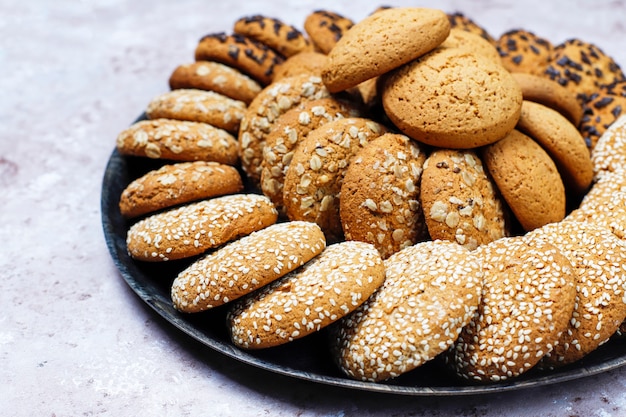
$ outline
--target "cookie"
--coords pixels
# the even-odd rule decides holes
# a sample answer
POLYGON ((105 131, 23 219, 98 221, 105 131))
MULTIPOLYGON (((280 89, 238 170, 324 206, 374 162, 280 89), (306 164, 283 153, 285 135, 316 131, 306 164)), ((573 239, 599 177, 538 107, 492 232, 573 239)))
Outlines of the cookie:
POLYGON ((275 68, 284 61, 284 57, 276 52, 266 45, 242 35, 236 34, 215 33, 204 36, 199 42, 195 50, 195 61, 215 61, 237 69, 252 78, 263 86, 269 84, 272 80, 275 68))
POLYGON ((386 133, 371 141, 354 156, 346 170, 340 190, 339 210, 343 233, 346 240, 356 240, 371 243, 378 249, 384 259, 404 248, 427 238, 427 234, 419 196, 422 168, 427 155, 418 143, 401 134, 386 133))
POLYGON ((451 28, 448 36, 442 44, 443 47, 456 48, 465 48, 475 53, 483 56, 498 64, 503 64, 497 48, 493 44, 477 33, 468 31, 457 27, 451 28))
POLYGON ((462 30, 477 34, 495 46, 496 42, 495 38, 489 34, 487 30, 478 24, 472 19, 460 12, 456 12, 452 13, 448 13, 447 15, 452 29, 453 28, 458 28, 462 30))
POLYGON ((618 95, 624 97, 626 97, 626 80, 622 81, 617 81, 606 86, 602 88, 602 91, 606 91, 609 94, 614 95, 618 95))
POLYGON ((420 197, 423 207, 425 220, 431 240, 439 239, 455 242, 472 250, 481 245, 503 237, 508 234, 504 205, 492 181, 488 176, 478 155, 473 150, 457 150, 439 149, 433 151, 425 162, 422 176, 420 197))
POLYGON ((332 327, 330 339, 334 360, 345 374, 355 379, 374 382, 390 379, 412 370, 431 360, 451 346, 464 326, 470 321, 479 304, 482 282, 482 268, 479 260, 466 249, 452 242, 430 241, 410 246, 394 254, 384 262, 386 278, 380 289, 352 314, 342 319, 332 327))
POLYGON ((385 272, 382 260, 374 247, 364 242, 343 242, 329 246, 321 253, 303 266, 235 303, 227 318, 232 342, 236 346, 247 349, 257 349, 277 346, 304 337, 325 327, 358 308, 383 283, 385 272))
POLYGON ((302 52, 290 57, 275 70, 273 81, 277 81, 283 78, 290 77, 295 75, 306 74, 321 76, 321 72, 328 59, 326 55, 319 52, 312 51, 310 52, 302 52))
POLYGON ((239 138, 239 152, 242 168, 254 184, 259 185, 262 167, 263 151, 267 135, 270 133, 277 118, 290 109, 305 101, 314 100, 330 96, 330 94, 323 84, 320 77, 309 74, 303 74, 281 79, 265 88, 253 101, 249 106, 240 124, 239 138))
POLYGON ((503 139, 482 149, 482 159, 484 164, 504 199, 525 231, 533 230, 546 224, 562 220, 565 216, 566 208, 565 188, 556 166, 548 154, 533 140, 517 130, 513 131, 503 139))
POLYGON ((598 92, 591 95, 585 104, 582 118, 579 127, 580 131, 585 139, 588 146, 593 151, 599 139, 614 122, 622 115, 626 114, 626 96, 598 92))
POLYGON ((326 246, 324 236, 318 226, 312 223, 300 222, 286 222, 272 225, 227 244, 193 263, 179 274, 174 280, 171 289, 171 297, 175 308, 182 312, 193 313, 204 311, 230 302, 254 291, 272 282, 299 267, 323 251, 326 246))
POLYGON ((521 89, 524 100, 535 102, 556 110, 570 121, 574 126, 578 126, 583 116, 583 107, 571 91, 554 81, 539 75, 518 72, 512 74, 521 89))
POLYGON ((626 166, 626 115, 622 115, 601 135, 592 151, 591 156, 594 172, 594 179, 597 179, 605 173, 615 171, 621 167, 626 166))
POLYGON ((385 80, 382 93, 382 102, 387 116, 401 131, 411 138, 430 145, 443 148, 462 149, 473 148, 490 144, 504 137, 515 127, 521 111, 522 101, 522 92, 512 75, 501 66, 479 55, 457 48, 437 48, 436 50, 411 62, 388 74, 385 80))
POLYGON ((554 161, 560 173, 565 186, 570 191, 578 196, 588 189, 593 177, 593 169, 589 151, 582 136, 574 125, 558 112, 548 107, 529 101, 524 101, 520 118, 517 125, 517 129, 526 134, 542 146, 554 161))
POLYGON ((514 73, 523 73, 537 75, 543 75, 551 61, 554 53, 554 46, 550 41, 545 38, 541 37, 530 31, 522 29, 513 29, 502 34, 496 42, 496 46, 500 54, 502 63, 507 70, 514 73))
POLYGON ((177 161, 193 161, 200 160, 217 162, 229 165, 236 165, 239 159, 238 154, 238 145, 236 139, 228 132, 205 123, 192 122, 168 119, 155 119, 138 121, 118 134, 116 145, 118 152, 124 155, 140 156, 156 159, 165 159, 177 161))
POLYGON ((360 110, 349 102, 330 97, 317 100, 307 101, 287 111, 276 119, 273 129, 267 135, 263 152, 262 168, 260 185, 263 192, 276 206, 280 211, 283 207, 283 188, 285 175, 296 147, 313 130, 329 122, 346 117, 356 117, 360 116, 360 110))
POLYGON ((340 240, 343 236, 339 210, 341 186, 346 169, 354 155, 369 142, 387 131, 383 125, 365 118, 346 118, 330 122, 311 132, 297 147, 285 176, 283 192, 283 200, 287 217, 291 220, 299 220, 315 222, 322 228, 329 242, 340 240))
POLYGON ((131 182, 122 192, 119 205, 123 216, 129 218, 135 217, 192 201, 240 192, 243 188, 242 180, 238 170, 234 167, 215 162, 197 161, 165 165, 158 169, 149 172, 131 182))
POLYGON ((304 28, 313 44, 317 50, 324 54, 328 54, 339 40, 354 24, 352 20, 337 13, 325 10, 316 10, 305 17, 304 28))
POLYGON ((289 57, 304 51, 312 51, 313 47, 308 39, 297 29, 291 25, 285 23, 279 19, 258 15, 253 15, 240 18, 234 24, 234 33, 245 36, 268 46, 284 57, 289 57))
POLYGON ((214 248, 242 236, 246 235, 275 223, 277 219, 277 211, 266 197, 253 194, 235 194, 192 203, 152 215, 133 224, 128 231, 126 241, 129 254, 135 259, 145 261, 165 261, 186 258, 201 254, 209 249, 214 248))
POLYGON ((626 317, 626 273, 623 265, 626 260, 626 243, 613 234, 607 229, 586 223, 569 221, 547 225, 526 235, 526 239, 532 244, 540 240, 554 244, 571 263, 576 273, 576 295, 574 309, 566 331, 562 334, 553 350, 542 359, 541 366, 549 368, 564 366, 582 358, 607 341, 617 330, 626 317))
POLYGON ((150 100, 146 110, 146 116, 150 119, 162 118, 206 123, 235 134, 239 129, 239 125, 247 107, 245 103, 214 92, 194 89, 177 89, 157 96, 150 100))
POLYGON ((447 362, 460 378, 476 382, 498 382, 519 376, 533 367, 547 354, 551 351, 567 327, 574 308, 576 272, 566 257, 554 245, 538 240, 532 244, 520 237, 500 239, 478 248, 475 253, 482 261, 484 275, 481 301, 475 314, 446 355, 447 362))
POLYGON ((233 99, 249 104, 252 100, 261 90, 261 86, 255 81, 246 75, 235 69, 217 62, 200 61, 192 63, 180 65, 174 70, 169 79, 169 85, 171 89, 195 89, 213 91, 233 99))

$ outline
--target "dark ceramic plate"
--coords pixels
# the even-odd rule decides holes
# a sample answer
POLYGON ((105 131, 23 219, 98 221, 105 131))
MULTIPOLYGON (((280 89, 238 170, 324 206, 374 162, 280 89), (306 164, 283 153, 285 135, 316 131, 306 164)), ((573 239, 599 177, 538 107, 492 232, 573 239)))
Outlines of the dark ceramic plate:
POLYGON ((519 378, 506 382, 488 385, 469 385, 449 374, 437 359, 388 383, 372 383, 356 381, 346 378, 335 366, 329 354, 324 331, 280 347, 257 351, 245 351, 232 346, 225 325, 226 306, 195 315, 183 315, 173 308, 170 298, 170 285, 177 273, 190 262, 175 261, 167 263, 145 263, 132 260, 127 253, 125 241, 126 232, 130 224, 121 216, 118 208, 119 198, 124 188, 134 179, 163 163, 145 158, 125 157, 114 151, 108 162, 102 185, 101 207, 103 228, 109 251, 123 278, 139 297, 171 324, 201 343, 241 362, 277 373, 318 383, 367 391, 420 396, 468 395, 509 391, 557 383, 597 374, 626 364, 626 339, 616 339, 610 341, 576 364, 551 372, 531 371, 519 378))

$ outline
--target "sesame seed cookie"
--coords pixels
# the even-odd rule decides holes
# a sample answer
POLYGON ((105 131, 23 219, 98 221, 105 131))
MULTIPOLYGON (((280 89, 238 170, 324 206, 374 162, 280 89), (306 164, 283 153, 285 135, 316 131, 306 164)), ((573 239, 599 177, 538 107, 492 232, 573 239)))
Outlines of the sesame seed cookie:
POLYGON ((199 42, 195 50, 195 61, 215 61, 237 69, 249 76, 264 86, 271 82, 275 68, 284 61, 284 57, 276 52, 266 45, 242 35, 236 34, 215 33, 204 36, 199 42))
POLYGON ((538 75, 542 75, 547 68, 552 58, 554 51, 554 46, 550 41, 527 30, 521 29, 513 29, 502 34, 497 41, 496 45, 501 57, 502 63, 506 69, 513 73, 517 72, 538 75))
POLYGON ((354 25, 354 22, 350 19, 337 13, 325 10, 316 10, 305 17, 304 28, 316 49, 324 54, 328 54, 341 37, 354 25))
POLYGON ((472 19, 460 12, 455 12, 453 13, 448 13, 447 15, 452 29, 453 28, 458 28, 470 32, 477 34, 495 46, 497 41, 488 32, 488 31, 478 24, 472 19))
POLYGON ((448 36, 442 44, 443 47, 456 48, 465 48, 473 52, 481 55, 500 65, 503 63, 497 48, 490 42, 483 37, 476 33, 461 29, 462 28, 454 27, 456 28, 451 28, 448 36))
POLYGON ((504 137, 515 127, 521 111, 522 101, 522 92, 510 73, 501 66, 481 56, 460 48, 447 48, 443 47, 427 54, 389 73, 385 78, 382 94, 382 102, 387 116, 406 135, 421 142, 441 148, 462 149, 474 148, 492 143, 504 137))
POLYGON ((424 212, 425 221, 431 238, 453 241, 472 250, 481 245, 503 237, 508 234, 504 205, 492 181, 488 176, 478 155, 473 150, 457 150, 439 149, 433 151, 425 162, 422 176, 420 197, 424 212))
POLYGON ((626 96, 598 92, 591 95, 585 104, 582 119, 579 128, 586 141, 589 148, 593 150, 602 134, 622 115, 626 114, 626 96))
POLYGON ((242 180, 238 170, 234 167, 215 162, 197 161, 164 165, 160 168, 149 172, 131 182, 122 192, 119 205, 122 215, 128 218, 135 217, 180 204, 211 197, 240 192, 243 188, 242 180))
POLYGON ((148 261, 165 261, 185 258, 197 255, 235 239, 266 227, 276 222, 278 213, 267 197, 253 194, 235 194, 200 201, 149 216, 132 225, 127 234, 127 246, 130 256, 137 260, 148 261))
POLYGON ((353 241, 333 244, 303 266, 235 303, 227 318, 232 342, 237 346, 248 349, 257 349, 280 345, 304 337, 321 329, 343 317, 358 308, 384 281, 385 271, 382 259, 375 248, 367 243, 353 241))
POLYGON ((329 122, 342 118, 360 116, 361 112, 357 107, 349 102, 332 97, 328 97, 317 100, 306 101, 298 106, 287 111, 276 119, 274 127, 267 136, 263 152, 263 156, 261 176, 261 188, 264 194, 269 197, 280 211, 283 207, 283 188, 285 175, 296 147, 313 130, 329 122))
POLYGON ((528 135, 541 145, 554 161, 560 173, 566 188, 578 196, 588 189, 593 177, 593 169, 589 151, 582 136, 574 125, 558 112, 541 104, 528 101, 524 101, 520 118, 517 125, 517 129, 528 135))
POLYGON ((439 10, 426 8, 399 7, 382 10, 369 16, 354 25, 337 43, 328 54, 328 61, 322 72, 322 79, 330 92, 339 92, 355 86, 369 79, 379 76, 432 50, 444 41, 450 32, 450 25, 445 13, 439 10))
POLYGON ((583 107, 577 99, 575 94, 561 85, 554 81, 542 76, 524 73, 511 73, 522 90, 524 100, 535 102, 556 110, 570 121, 573 125, 578 126, 583 116, 583 107))
POLYGON ((334 242, 342 238, 343 234, 339 212, 340 195, 341 187, 346 169, 354 155, 369 142, 388 131, 383 125, 365 118, 344 118, 327 123, 311 132, 296 148, 285 176, 283 191, 283 201, 288 219, 316 222, 322 228, 328 241, 334 242))
POLYGON ((386 278, 380 289, 352 314, 342 319, 332 327, 331 341, 334 359, 345 374, 356 379, 376 382, 396 377, 418 367, 448 349, 457 338, 463 327, 470 321, 479 304, 482 284, 482 268, 479 260, 466 249, 452 242, 431 241, 404 248, 384 261, 386 278))
POLYGON ((445 360, 460 377, 475 382, 498 382, 518 376, 532 368, 553 348, 567 327, 574 307, 576 291, 575 287, 576 273, 569 261, 555 246, 540 240, 530 243, 521 236, 501 239, 479 247, 475 253, 481 259, 484 274, 481 300, 477 312, 469 323, 461 332, 453 347, 446 353, 445 360))
POLYGON ((198 160, 213 161, 229 165, 236 165, 239 159, 238 154, 238 145, 236 139, 229 133, 206 123, 183 121, 168 119, 155 119, 138 121, 118 134, 116 145, 118 152, 124 155, 140 156, 156 159, 165 159, 177 161, 194 161, 198 160))
POLYGON ((594 172, 594 179, 597 179, 605 173, 615 171, 621 167, 626 166, 626 115, 622 115, 602 134, 592 151, 591 156, 594 172))
POLYGON ((341 223, 346 240, 356 240, 371 243, 378 249, 384 259, 405 247, 410 246, 428 237, 419 197, 422 167, 427 156, 418 143, 401 134, 386 133, 371 141, 354 156, 346 170, 341 187, 339 206, 341 223))
POLYGON ((565 217, 566 209, 565 187, 555 164, 548 154, 533 140, 517 130, 513 131, 503 139, 482 149, 482 160, 498 189, 524 230, 528 231, 549 223, 560 221, 565 217))
POLYGON ((235 134, 239 129, 239 125, 247 107, 245 103, 214 92, 194 89, 179 89, 158 95, 150 100, 146 110, 146 116, 150 119, 162 118, 206 123, 235 134))
POLYGON ((259 184, 262 169, 263 151, 267 136, 271 131, 277 118, 290 109, 305 101, 314 100, 330 96, 330 94, 323 84, 320 77, 309 74, 302 74, 284 78, 264 88, 249 106, 241 122, 239 134, 239 152, 242 168, 254 184, 259 184))
POLYGON ((248 105, 261 90, 261 86, 255 81, 246 75, 235 69, 217 62, 201 61, 192 63, 180 65, 174 70, 169 79, 169 85, 171 89, 195 89, 212 91, 226 96, 232 99, 242 101, 248 105))
POLYGON ((171 297, 175 308, 182 312, 193 313, 204 311, 235 300, 272 282, 299 267, 323 251, 326 246, 324 236, 320 228, 313 223, 301 222, 286 222, 272 225, 229 243, 193 263, 176 277, 171 287, 171 297))
POLYGON ((555 245, 570 262, 576 272, 576 295, 573 313, 566 331, 562 333, 557 345, 542 360, 541 366, 549 368, 562 366, 577 361, 607 341, 617 330, 626 317, 626 266, 626 243, 613 234, 608 229, 581 222, 570 221, 549 224, 524 236, 532 245, 540 239, 555 245))
POLYGON ((234 23, 234 33, 242 35, 255 40, 268 46, 283 56, 288 57, 304 51, 312 51, 313 47, 309 40, 297 29, 291 25, 289 25, 278 19, 259 15, 253 15, 240 18, 234 23))

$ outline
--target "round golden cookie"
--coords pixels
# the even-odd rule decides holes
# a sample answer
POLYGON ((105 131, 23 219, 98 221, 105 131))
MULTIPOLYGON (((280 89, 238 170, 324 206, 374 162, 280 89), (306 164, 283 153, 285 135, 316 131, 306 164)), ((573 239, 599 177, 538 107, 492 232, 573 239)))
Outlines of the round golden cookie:
POLYGON ((236 165, 239 159, 238 154, 238 145, 236 139, 226 131, 205 123, 184 121, 168 119, 156 119, 152 120, 143 120, 135 123, 128 128, 120 132, 116 140, 117 151, 124 155, 140 156, 156 159, 165 159, 177 161, 194 161, 198 160, 213 161, 229 165, 236 165))
POLYGON ((515 127, 521 111, 522 101, 522 91, 509 72, 501 66, 481 56, 459 48, 448 48, 442 47, 391 72, 385 80, 382 93, 382 102, 387 116, 406 135, 423 143, 442 148, 461 149, 474 148, 492 143, 504 137, 515 127))
POLYGON ((528 101, 524 101, 520 118, 517 125, 517 129, 526 134, 540 144, 553 160, 558 168, 565 186, 578 196, 588 189, 593 177, 593 169, 589 151, 582 136, 574 125, 558 112, 541 104, 528 101))
POLYGON ((245 36, 237 34, 228 35, 224 33, 217 33, 204 36, 199 42, 195 50, 195 61, 215 61, 237 69, 249 76, 264 86, 271 82, 275 68, 284 61, 284 57, 276 52, 266 45, 245 36))
POLYGON ((302 102, 320 99, 331 95, 323 84, 320 77, 309 74, 301 74, 284 78, 271 84, 262 90, 249 106, 242 119, 238 136, 239 142, 239 152, 242 168, 254 184, 259 184, 262 169, 263 151, 267 136, 272 130, 275 122, 279 116, 302 102))
POLYGON ((131 182, 122 192, 119 205, 122 215, 128 218, 135 217, 184 203, 212 197, 240 192, 243 188, 242 180, 238 170, 234 167, 215 162, 197 161, 164 165, 160 168, 149 172, 131 182))
POLYGON ((303 266, 235 303, 227 318, 232 342, 239 347, 249 349, 257 349, 280 345, 304 337, 325 327, 350 313, 360 306, 368 297, 382 285, 385 275, 385 271, 382 260, 374 247, 366 243, 353 241, 333 244, 303 266))
POLYGON ((472 250, 481 245, 503 237, 508 234, 505 211, 501 196, 497 194, 496 187, 488 176, 478 155, 473 150, 457 150, 439 149, 432 152, 426 161, 422 176, 420 198, 422 203, 426 225, 431 239, 441 239, 455 242, 472 250))
POLYGON ((461 378, 477 382, 498 382, 519 376, 533 367, 547 354, 551 351, 567 327, 574 308, 576 272, 566 257, 554 245, 538 240, 532 244, 522 237, 500 239, 479 247, 474 254, 481 260, 484 271, 482 297, 477 312, 467 326, 462 330, 458 339, 446 355, 447 362, 461 378))
POLYGON ((244 115, 247 107, 245 103, 214 92, 194 89, 177 89, 157 96, 149 101, 146 111, 147 119, 156 119, 160 118, 201 122, 209 124, 235 134, 239 129, 240 122, 244 115))
POLYGON ((564 366, 582 358, 607 341, 617 330, 626 317, 626 276, 623 265, 626 261, 626 243, 613 234, 607 229, 582 222, 569 221, 550 224, 535 230, 525 236, 526 240, 532 245, 541 239, 555 246, 571 263, 576 273, 576 295, 573 313, 566 330, 562 334, 553 350, 542 359, 541 365, 548 368, 564 366))
POLYGON ((132 225, 127 233, 127 249, 132 258, 144 261, 165 261, 186 258, 201 254, 209 249, 214 248, 235 239, 266 227, 276 222, 278 213, 267 197, 254 194, 235 194, 200 201, 149 216, 132 225))
POLYGON ((592 151, 591 156, 594 173, 594 179, 596 180, 607 172, 615 171, 626 166, 626 115, 622 115, 606 130, 598 140, 592 151))
POLYGON ((299 220, 315 222, 322 228, 328 241, 333 242, 342 238, 343 234, 339 211, 340 193, 344 175, 349 164, 354 155, 371 141, 388 130, 382 125, 366 118, 344 118, 327 123, 311 132, 296 148, 284 179, 283 200, 287 216, 291 220, 299 220))
POLYGON ((548 66, 551 61, 554 50, 554 46, 550 41, 527 30, 521 29, 513 29, 502 34, 497 41, 496 45, 501 57, 502 63, 507 70, 514 73, 524 73, 538 75, 543 75, 548 66))
POLYGON ((322 72, 322 79, 330 92, 339 92, 355 86, 369 79, 377 77, 434 49, 446 39, 450 31, 450 25, 445 13, 439 10, 426 8, 398 7, 383 10, 366 17, 346 32, 328 54, 328 61, 322 72))
POLYGON ((482 150, 482 160, 498 189, 524 230, 529 231, 546 224, 562 220, 565 216, 566 208, 565 188, 556 166, 548 154, 534 140, 514 129, 507 137, 487 147, 482 150))
POLYGON ((273 81, 277 81, 284 78, 302 74, 310 74, 318 76, 321 76, 321 72, 327 60, 327 55, 317 52, 312 51, 310 52, 302 52, 290 57, 275 70, 273 81))
POLYGON ((480 299, 483 274, 480 262, 470 251, 452 242, 428 241, 405 248, 389 257, 384 263, 386 278, 380 289, 352 314, 342 319, 331 330, 331 347, 334 359, 345 374, 355 379, 374 382, 390 379, 412 370, 441 354, 451 346, 463 328, 470 320, 477 309, 480 299))
POLYGON ((234 33, 246 36, 268 46, 286 58, 301 52, 314 49, 308 39, 297 29, 291 25, 285 23, 279 19, 258 15, 253 15, 240 18, 234 23, 234 33))
POLYGON ((598 92, 591 95, 585 104, 581 122, 579 128, 589 148, 593 150, 600 138, 613 123, 622 115, 626 114, 626 96, 610 94, 608 93, 598 92))
POLYGON ((452 29, 453 28, 458 28, 479 35, 490 43, 495 46, 497 41, 488 33, 486 29, 479 25, 472 19, 460 12, 455 12, 453 13, 448 13, 447 15, 452 29))
POLYGON ((583 116, 583 108, 572 92, 554 81, 539 75, 524 73, 511 73, 522 90, 524 100, 535 102, 551 108, 557 111, 569 120, 574 126, 578 126, 583 116))
POLYGON ((306 101, 282 114, 275 122, 272 131, 267 135, 264 147, 260 185, 263 192, 276 206, 281 211, 283 207, 283 192, 284 178, 295 149, 300 142, 304 140, 311 131, 329 122, 343 118, 360 116, 360 111, 356 106, 346 101, 331 97, 327 97, 317 100, 306 101))
POLYGON ((385 259, 402 249, 428 237, 419 197, 422 169, 426 156, 418 143, 401 134, 386 133, 371 141, 354 156, 346 170, 341 187, 339 205, 341 222, 345 239, 363 241, 373 244, 385 259))
POLYGON ((171 89, 195 89, 213 91, 233 99, 249 104, 252 100, 261 90, 261 86, 255 81, 246 75, 235 69, 217 62, 201 61, 180 65, 174 70, 169 79, 169 85, 171 89))
POLYGON ((493 44, 477 33, 468 31, 457 27, 451 28, 448 36, 440 46, 451 48, 465 48, 475 53, 483 56, 498 64, 502 64, 498 49, 493 44))
POLYGON ((326 245, 323 233, 316 224, 303 222, 286 222, 272 225, 229 243, 193 263, 177 275, 171 287, 171 297, 175 308, 182 312, 193 313, 204 311, 230 302, 254 291, 272 282, 299 267, 323 251, 326 245))
POLYGON ((325 10, 316 10, 305 17, 304 28, 316 49, 324 54, 328 54, 345 32, 347 32, 355 23, 350 19, 337 13, 325 10))

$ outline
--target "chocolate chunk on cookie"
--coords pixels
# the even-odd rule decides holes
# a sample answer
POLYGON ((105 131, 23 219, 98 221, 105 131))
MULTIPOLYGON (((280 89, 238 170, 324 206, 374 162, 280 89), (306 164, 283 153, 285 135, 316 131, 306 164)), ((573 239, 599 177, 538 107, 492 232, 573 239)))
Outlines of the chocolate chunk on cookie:
POLYGON ((589 148, 593 150, 600 138, 606 131, 618 118, 626 113, 626 96, 612 94, 601 92, 597 92, 590 95, 587 102, 584 105, 584 109, 579 128, 589 148))
POLYGON ((268 46, 286 58, 304 51, 312 51, 313 47, 311 43, 298 29, 291 25, 285 23, 279 19, 260 15, 244 16, 237 20, 234 25, 234 33, 248 37, 268 46))
POLYGON ((304 28, 316 49, 327 55, 343 35, 346 32, 354 25, 354 22, 350 19, 337 13, 325 10, 316 10, 305 17, 304 28))
POLYGON ((550 41, 545 38, 541 37, 530 31, 522 29, 515 29, 503 33, 497 41, 497 48, 500 54, 502 62, 506 69, 515 73, 517 72, 538 75, 543 75, 552 59, 554 52, 554 46, 550 41))

